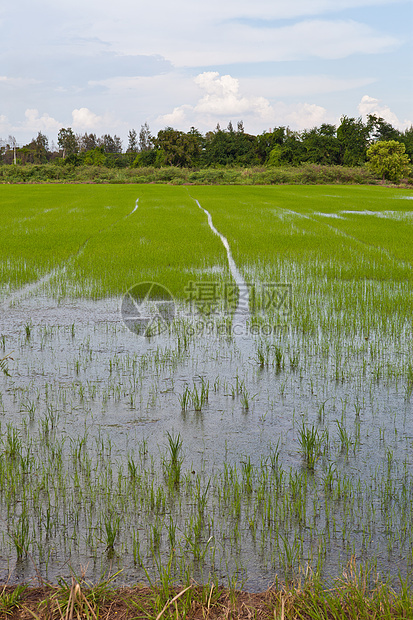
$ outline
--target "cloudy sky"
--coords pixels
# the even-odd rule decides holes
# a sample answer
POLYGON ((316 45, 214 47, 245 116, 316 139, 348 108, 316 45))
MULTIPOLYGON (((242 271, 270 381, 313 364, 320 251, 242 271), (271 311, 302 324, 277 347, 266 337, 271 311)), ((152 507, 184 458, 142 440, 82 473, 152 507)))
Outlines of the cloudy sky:
POLYGON ((29 142, 40 130, 54 140, 60 127, 72 127, 76 133, 92 132, 118 134, 127 143, 128 130, 148 123, 153 133, 168 125, 187 131, 193 125, 203 132, 242 119, 247 132, 258 133, 283 124, 295 129, 307 128, 326 122, 337 123, 342 114, 356 117, 375 112, 402 130, 413 122, 413 0, 173 0, 21 0, 14 2, 0 1, 0 139, 13 134, 19 143, 29 142))

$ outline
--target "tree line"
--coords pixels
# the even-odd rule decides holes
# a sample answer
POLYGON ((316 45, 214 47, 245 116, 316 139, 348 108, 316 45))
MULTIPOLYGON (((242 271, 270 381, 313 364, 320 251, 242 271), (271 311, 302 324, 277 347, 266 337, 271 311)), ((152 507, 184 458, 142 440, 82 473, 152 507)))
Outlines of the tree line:
POLYGON ((413 161, 413 126, 401 132, 380 117, 370 114, 364 122, 361 118, 342 117, 338 126, 324 123, 320 126, 301 131, 294 131, 284 126, 276 127, 258 135, 246 134, 242 120, 234 127, 231 122, 223 130, 218 123, 214 130, 203 134, 193 126, 187 133, 168 126, 153 136, 147 123, 141 126, 139 133, 133 129, 129 130, 127 147, 123 149, 122 139, 115 135, 105 134, 99 137, 94 133, 75 134, 72 128, 61 128, 58 134, 57 145, 50 147, 48 137, 41 132, 27 145, 19 146, 12 135, 6 140, 0 140, 0 164, 46 163, 50 161, 61 164, 105 166, 110 167, 161 167, 170 166, 190 168, 206 167, 267 165, 272 167, 307 163, 355 167, 364 165, 367 160, 367 151, 373 144, 383 141, 393 141, 404 145, 405 152, 413 161))

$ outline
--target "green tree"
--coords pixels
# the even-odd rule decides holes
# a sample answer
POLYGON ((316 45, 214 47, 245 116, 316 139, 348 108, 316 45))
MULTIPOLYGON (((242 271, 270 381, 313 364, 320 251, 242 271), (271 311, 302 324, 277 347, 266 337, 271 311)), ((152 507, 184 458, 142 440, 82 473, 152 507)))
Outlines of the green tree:
POLYGON ((116 134, 113 138, 110 134, 104 134, 99 140, 99 146, 103 146, 104 152, 107 153, 122 153, 122 142, 120 138, 116 134))
POLYGON ((302 142, 306 150, 306 161, 313 163, 328 165, 335 165, 339 163, 340 159, 340 143, 336 136, 336 126, 328 124, 323 124, 318 128, 313 129, 302 132, 302 142))
POLYGON ((126 152, 129 153, 137 153, 138 151, 138 143, 137 134, 136 130, 132 129, 128 131, 128 146, 126 152))
POLYGON ((341 123, 337 129, 337 137, 340 144, 340 163, 346 166, 359 166, 364 164, 366 160, 366 153, 369 143, 371 127, 364 124, 361 118, 356 119, 345 116, 341 117, 341 123))
POLYGON ((149 127, 149 125, 145 122, 141 127, 139 134, 139 151, 146 151, 151 149, 152 147, 152 138, 151 133, 149 127))
POLYGON ((271 128, 268 132, 264 132, 255 138, 255 144, 256 154, 260 163, 266 163, 269 157, 271 152, 276 146, 280 146, 284 143, 285 137, 286 128, 282 126, 271 131, 271 128))
POLYGON ((367 151, 368 166, 373 173, 379 176, 384 180, 386 179, 396 182, 401 178, 408 173, 410 159, 405 152, 405 145, 394 140, 388 141, 380 141, 371 146, 367 151))
POLYGON ((292 131, 287 128, 287 135, 282 146, 281 159, 282 163, 285 164, 299 165, 306 160, 306 150, 304 145, 301 139, 301 136, 299 132, 292 131))
POLYGON ((97 166, 105 166, 107 159, 104 152, 104 146, 100 146, 93 149, 87 151, 84 157, 84 162, 86 165, 97 166))
POLYGON ((243 165, 250 165, 258 162, 256 151, 256 137, 245 133, 242 120, 237 123, 237 131, 235 131, 231 121, 227 125, 227 130, 221 130, 219 123, 214 132, 207 132, 204 151, 202 159, 204 164, 208 166, 219 165, 232 165, 236 164, 243 165))
POLYGON ((78 142, 76 136, 71 128, 60 128, 58 135, 58 145, 62 150, 62 155, 63 159, 78 152, 78 142))
POLYGON ((378 117, 375 115, 368 115, 367 119, 367 124, 371 129, 371 138, 375 141, 388 141, 393 140, 400 141, 401 133, 396 129, 389 123, 385 121, 382 117, 378 117))
POLYGON ((29 145, 33 152, 33 159, 34 163, 46 163, 48 159, 49 149, 48 139, 46 135, 39 131, 37 137, 33 140, 31 144, 29 145))
POLYGON ((282 158, 281 160, 282 152, 282 146, 280 145, 275 145, 273 149, 270 152, 265 164, 271 167, 278 167, 282 165, 282 158))
POLYGON ((407 129, 401 134, 400 141, 405 145, 406 149, 406 152, 409 156, 412 161, 413 159, 413 126, 409 126, 411 127, 407 129))
POLYGON ((78 143, 80 151, 85 152, 95 149, 100 146, 96 134, 91 133, 89 134, 86 133, 82 136, 77 136, 78 143))
POLYGON ((186 135, 183 131, 176 130, 171 127, 166 127, 165 129, 158 132, 157 137, 153 140, 157 153, 155 162, 157 166, 169 165, 183 167, 191 167, 198 163, 202 147, 202 136, 199 131, 192 127, 190 131, 186 135))

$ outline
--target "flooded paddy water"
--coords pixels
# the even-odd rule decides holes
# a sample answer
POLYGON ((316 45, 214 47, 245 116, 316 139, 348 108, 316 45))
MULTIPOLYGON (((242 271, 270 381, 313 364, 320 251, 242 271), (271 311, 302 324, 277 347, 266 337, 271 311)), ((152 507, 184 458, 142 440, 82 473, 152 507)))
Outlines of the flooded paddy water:
MULTIPOLYGON (((340 573, 350 559, 369 564, 385 579, 410 578, 413 561, 413 430, 412 407, 413 376, 411 315, 402 303, 382 324, 377 299, 404 299, 411 309, 411 287, 403 281, 349 280, 340 286, 340 298, 331 281, 321 278, 314 296, 309 275, 300 264, 282 265, 283 278, 259 264, 241 264, 233 252, 239 296, 230 313, 191 312, 183 301, 177 301, 174 318, 155 335, 134 333, 124 323, 121 294, 97 301, 60 297, 45 286, 27 288, 26 294, 4 295, 0 329, 3 365, 0 377, 0 578, 14 582, 27 581, 39 574, 51 582, 87 567, 86 576, 92 581, 119 571, 117 583, 134 583, 168 574, 176 582, 215 580, 224 585, 262 591, 277 578, 314 571, 327 581, 340 573), (255 283, 291 283, 289 306, 273 308, 267 316, 251 313, 242 302, 243 277, 252 303, 255 283), (368 317, 361 317, 362 300, 370 304, 368 317), (306 304, 314 305, 312 319, 305 320, 306 304), (342 308, 346 295, 354 301, 354 308, 342 308)), ((233 249, 230 237, 211 215, 215 226, 233 249)), ((311 216, 324 218, 323 208, 311 216)))

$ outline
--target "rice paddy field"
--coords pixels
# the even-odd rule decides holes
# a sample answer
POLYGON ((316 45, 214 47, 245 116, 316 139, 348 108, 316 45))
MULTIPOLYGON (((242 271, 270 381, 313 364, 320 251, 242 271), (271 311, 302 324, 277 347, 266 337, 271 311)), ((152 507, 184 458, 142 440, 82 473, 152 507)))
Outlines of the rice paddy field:
POLYGON ((159 580, 177 584, 208 583, 256 592, 295 576, 317 576, 327 587, 351 562, 397 587, 412 583, 413 555, 413 306, 413 194, 408 190, 363 186, 102 186, 5 186, 1 187, 0 254, 0 580, 24 584, 38 575, 52 583, 85 570, 92 581, 114 574, 114 583, 131 584, 159 580), (158 316, 142 333, 124 319, 128 301, 142 301, 126 291, 148 281, 160 285, 151 306, 162 310, 161 288, 165 287, 174 301, 172 314, 158 316))

